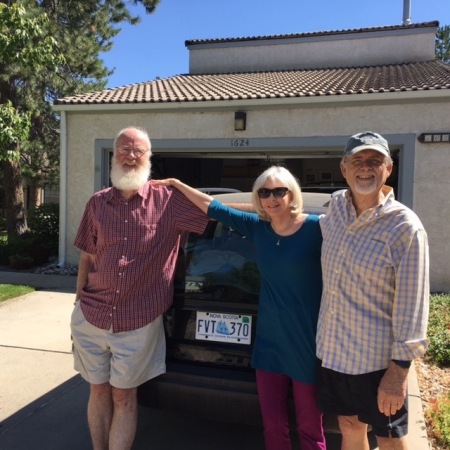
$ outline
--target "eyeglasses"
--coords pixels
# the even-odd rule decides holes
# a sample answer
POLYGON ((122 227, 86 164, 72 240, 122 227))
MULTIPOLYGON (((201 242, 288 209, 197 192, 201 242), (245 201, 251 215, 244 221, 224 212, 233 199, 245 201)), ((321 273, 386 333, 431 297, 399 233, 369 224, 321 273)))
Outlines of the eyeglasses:
POLYGON ((346 162, 350 164, 352 167, 356 168, 360 168, 367 164, 370 168, 375 168, 379 167, 385 163, 386 161, 385 159, 375 158, 363 159, 360 158, 356 159, 347 159, 346 162))
POLYGON ((134 148, 122 147, 118 147, 118 153, 122 155, 131 155, 132 152, 136 158, 139 159, 150 150, 143 150, 134 148))
POLYGON ((275 198, 283 198, 289 190, 289 188, 285 187, 278 187, 273 189, 265 188, 261 188, 258 190, 258 194, 259 198, 261 198, 265 199, 269 198, 272 193, 275 198))

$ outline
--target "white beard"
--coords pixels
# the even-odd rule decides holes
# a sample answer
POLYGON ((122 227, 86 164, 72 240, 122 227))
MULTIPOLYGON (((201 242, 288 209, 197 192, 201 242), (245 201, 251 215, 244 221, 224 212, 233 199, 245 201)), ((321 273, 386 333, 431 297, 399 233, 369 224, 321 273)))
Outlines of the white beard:
POLYGON ((377 190, 377 179, 376 177, 372 178, 372 179, 370 183, 366 183, 360 182, 357 180, 354 184, 353 188, 352 189, 356 192, 362 195, 369 195, 373 193, 377 190))
POLYGON ((121 165, 113 158, 111 167, 111 171, 110 176, 113 186, 120 190, 128 191, 131 190, 137 190, 143 186, 147 182, 149 178, 151 169, 151 164, 149 160, 147 164, 140 166, 135 166, 133 169, 125 171, 123 170, 121 165))

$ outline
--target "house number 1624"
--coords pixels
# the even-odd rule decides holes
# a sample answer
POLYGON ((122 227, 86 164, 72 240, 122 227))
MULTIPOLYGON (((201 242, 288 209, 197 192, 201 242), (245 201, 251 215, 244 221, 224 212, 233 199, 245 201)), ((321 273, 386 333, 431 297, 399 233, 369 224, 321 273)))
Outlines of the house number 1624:
POLYGON ((250 140, 248 139, 233 139, 229 142, 231 143, 231 147, 248 147, 250 144, 250 140))

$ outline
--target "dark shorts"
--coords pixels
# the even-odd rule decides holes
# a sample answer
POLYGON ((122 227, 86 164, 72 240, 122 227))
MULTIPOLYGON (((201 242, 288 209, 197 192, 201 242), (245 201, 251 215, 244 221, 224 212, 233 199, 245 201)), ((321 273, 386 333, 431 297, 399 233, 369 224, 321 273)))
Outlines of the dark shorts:
POLYGON ((386 370, 378 371, 360 375, 352 375, 344 374, 319 366, 317 398, 319 408, 322 412, 342 416, 357 416, 361 422, 371 425, 375 436, 399 438, 405 436, 408 430, 408 411, 407 396, 403 407, 394 415, 389 417, 379 412, 377 402, 377 389, 386 370))

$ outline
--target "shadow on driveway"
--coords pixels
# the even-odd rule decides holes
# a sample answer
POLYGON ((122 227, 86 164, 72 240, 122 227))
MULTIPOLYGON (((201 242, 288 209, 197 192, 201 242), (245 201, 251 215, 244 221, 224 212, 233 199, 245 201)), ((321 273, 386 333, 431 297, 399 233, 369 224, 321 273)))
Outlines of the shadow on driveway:
MULTIPOLYGON (((78 374, 31 403, 3 421, 0 427, 0 448, 7 450, 87 450, 92 448, 86 418, 86 410, 89 386, 78 374)), ((259 427, 202 420, 194 417, 187 417, 151 408, 139 407, 139 423, 133 450, 173 450, 179 448, 186 450, 228 450, 232 448, 236 450, 260 450, 264 448, 262 431, 259 427)), ((340 435, 327 434, 328 450, 338 450, 340 446, 340 435)))

